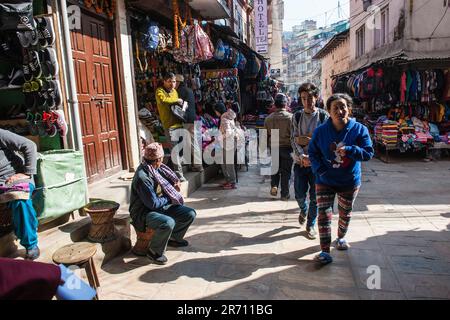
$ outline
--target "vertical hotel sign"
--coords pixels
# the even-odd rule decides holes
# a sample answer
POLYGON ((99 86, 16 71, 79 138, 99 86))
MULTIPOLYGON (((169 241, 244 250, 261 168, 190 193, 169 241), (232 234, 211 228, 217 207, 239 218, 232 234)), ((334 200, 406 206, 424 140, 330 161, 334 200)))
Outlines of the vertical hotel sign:
POLYGON ((267 7, 267 0, 255 0, 255 26, 256 48, 257 53, 268 53, 268 30, 267 7))

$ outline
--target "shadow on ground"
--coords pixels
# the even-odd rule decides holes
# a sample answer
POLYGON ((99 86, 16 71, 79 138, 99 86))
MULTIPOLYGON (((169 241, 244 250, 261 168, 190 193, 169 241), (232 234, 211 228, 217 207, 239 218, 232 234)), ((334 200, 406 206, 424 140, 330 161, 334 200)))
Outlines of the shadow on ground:
MULTIPOLYGON (((252 237, 244 237, 237 233, 221 231, 203 233, 189 237, 192 246, 184 251, 196 252, 221 253, 217 256, 180 261, 168 266, 156 266, 139 277, 139 281, 151 284, 175 283, 180 277, 197 278, 210 282, 210 289, 204 299, 375 299, 450 299, 450 225, 443 231, 424 231, 416 230, 388 232, 382 235, 370 237, 365 240, 350 243, 351 247, 348 251, 332 250, 333 263, 321 268, 311 259, 320 249, 317 241, 312 241, 310 247, 281 254, 273 253, 252 253, 232 254, 236 249, 259 244, 267 244, 289 239, 295 240, 296 233, 277 235, 276 234, 296 227, 283 227, 252 237), (379 267, 381 277, 380 289, 368 289, 368 279, 373 274, 368 271, 369 266, 379 267), (239 284, 227 285, 230 281, 239 281, 239 284)), ((144 258, 140 258, 128 263, 116 261, 114 271, 127 269, 133 262, 141 266, 147 264, 144 258)), ((440 215, 446 218, 450 218, 450 212, 440 215)), ((108 273, 108 264, 103 269, 108 273)))

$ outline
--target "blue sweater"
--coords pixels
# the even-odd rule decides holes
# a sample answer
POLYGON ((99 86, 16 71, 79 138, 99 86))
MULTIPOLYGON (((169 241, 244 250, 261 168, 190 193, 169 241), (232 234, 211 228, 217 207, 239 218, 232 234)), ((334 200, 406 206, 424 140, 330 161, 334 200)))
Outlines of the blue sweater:
POLYGON ((316 184, 321 184, 333 187, 352 188, 357 187, 361 185, 361 161, 368 161, 373 157, 374 151, 368 130, 365 126, 357 122, 353 119, 350 119, 345 128, 339 132, 333 126, 331 119, 328 119, 325 123, 317 128, 314 133, 309 145, 309 155, 313 171, 316 177, 316 184), (345 146, 346 154, 343 158, 335 151, 342 146, 345 146))

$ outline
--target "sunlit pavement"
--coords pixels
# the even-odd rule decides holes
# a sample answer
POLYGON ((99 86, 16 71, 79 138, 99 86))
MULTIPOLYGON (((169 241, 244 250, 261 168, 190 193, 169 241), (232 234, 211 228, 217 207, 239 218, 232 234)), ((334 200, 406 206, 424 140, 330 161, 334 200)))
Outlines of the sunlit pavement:
MULTIPOLYGON (((292 188, 290 201, 284 202, 269 196, 269 179, 260 176, 258 166, 239 173, 239 186, 238 190, 224 191, 220 189, 218 180, 205 185, 187 199, 187 205, 197 209, 197 218, 186 236, 191 245, 182 249, 169 249, 166 254, 170 262, 164 266, 151 265, 147 258, 134 256, 131 252, 108 263, 99 270, 100 285, 99 294, 102 299, 313 299, 449 299, 450 293, 450 161, 424 163, 419 161, 386 164, 374 160, 364 165, 363 185, 357 199, 347 238, 351 246, 347 252, 332 250, 333 264, 319 268, 312 259, 319 251, 319 240, 308 240, 298 222, 298 209, 292 188)), ((337 215, 333 221, 333 238, 337 231, 337 215)))

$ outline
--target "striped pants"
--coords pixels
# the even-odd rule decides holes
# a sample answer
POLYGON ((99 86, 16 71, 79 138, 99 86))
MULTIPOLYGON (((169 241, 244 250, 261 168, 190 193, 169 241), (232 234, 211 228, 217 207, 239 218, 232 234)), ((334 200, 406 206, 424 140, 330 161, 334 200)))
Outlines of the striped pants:
POLYGON ((332 187, 324 185, 316 185, 316 194, 318 210, 318 226, 320 238, 321 251, 329 253, 330 251, 331 237, 331 225, 334 201, 336 194, 338 198, 339 225, 338 226, 338 238, 342 238, 346 235, 350 221, 353 204, 359 191, 359 187, 349 190, 342 191, 332 187))

